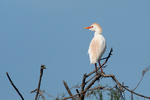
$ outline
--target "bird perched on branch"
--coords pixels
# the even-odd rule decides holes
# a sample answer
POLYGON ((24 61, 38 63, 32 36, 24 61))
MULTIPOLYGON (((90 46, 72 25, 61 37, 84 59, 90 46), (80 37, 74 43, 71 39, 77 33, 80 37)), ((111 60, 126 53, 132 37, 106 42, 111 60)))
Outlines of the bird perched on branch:
POLYGON ((95 31, 93 39, 91 41, 88 51, 89 56, 90 60, 90 61, 91 64, 95 64, 96 71, 96 73, 98 69, 97 68, 97 63, 98 63, 101 70, 101 72, 103 72, 102 67, 100 61, 100 60, 102 56, 105 51, 106 47, 106 44, 105 39, 102 34, 102 29, 100 25, 96 23, 93 23, 91 26, 87 27, 84 28, 87 29, 88 29, 92 31, 95 31))

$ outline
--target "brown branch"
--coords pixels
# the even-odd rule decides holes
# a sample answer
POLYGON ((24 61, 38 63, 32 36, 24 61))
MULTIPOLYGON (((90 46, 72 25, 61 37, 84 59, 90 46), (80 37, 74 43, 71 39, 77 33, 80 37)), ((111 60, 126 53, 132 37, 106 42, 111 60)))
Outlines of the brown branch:
POLYGON ((102 65, 102 67, 106 64, 111 55, 112 55, 113 50, 112 47, 108 55, 108 56, 102 65))
POLYGON ((9 81, 13 87, 19 95, 20 96, 22 100, 24 100, 24 99, 22 95, 14 84, 9 75, 7 71, 6 73, 7 77, 9 80, 9 81))
POLYGON ((86 74, 84 74, 83 77, 81 88, 81 91, 84 91, 84 88, 86 84, 85 82, 86 78, 86 74))
MULTIPOLYGON (((81 94, 83 92, 86 84, 85 82, 86 78, 86 74, 84 74, 83 77, 81 88, 81 94)), ((83 100, 84 99, 84 95, 86 94, 82 94, 80 99, 83 100)))
POLYGON ((82 95, 83 93, 81 100, 84 100, 85 95, 89 88, 101 77, 101 74, 100 74, 96 75, 96 76, 89 84, 85 89, 86 90, 82 91, 82 95))
POLYGON ((119 82, 115 77, 114 75, 106 75, 103 73, 100 74, 104 77, 111 77, 115 82, 118 86, 121 91, 123 92, 124 91, 121 84, 119 82))
MULTIPOLYGON (((63 80, 63 83, 69 95, 72 96, 73 96, 70 89, 69 88, 66 82, 63 80)), ((72 97, 72 100, 76 100, 74 99, 76 98, 72 97)))
MULTIPOLYGON (((121 83, 116 79, 114 75, 106 75, 103 73, 98 74, 98 76, 95 77, 95 79, 91 82, 91 84, 89 84, 89 86, 87 86, 87 88, 85 89, 86 90, 80 93, 80 94, 85 94, 86 93, 86 91, 92 91, 97 89, 106 89, 107 90, 105 87, 95 87, 95 88, 92 88, 90 89, 91 86, 94 84, 94 82, 101 77, 109 77, 112 78, 113 80, 118 86, 121 91, 124 91, 124 89, 127 90, 129 92, 138 96, 143 97, 143 98, 150 99, 150 97, 147 96, 145 96, 139 93, 137 93, 129 89, 126 86, 121 85, 121 83), (96 79, 96 78, 98 78, 96 79), (125 88, 123 89, 123 88, 125 88)), ((79 95, 79 94, 76 94, 72 96, 66 97, 60 100, 66 100, 72 98, 72 97, 76 97, 77 95, 79 95)), ((108 88, 109 91, 111 88, 108 88)))
POLYGON ((145 98, 150 99, 150 97, 146 96, 143 95, 135 92, 131 90, 124 86, 122 86, 122 87, 131 93, 132 93, 138 96, 145 98))
POLYGON ((131 100, 133 100, 133 93, 131 93, 131 100))
POLYGON ((82 94, 80 93, 78 94, 77 92, 77 94, 70 96, 59 99, 61 100, 65 100, 77 97, 79 94, 82 94))
MULTIPOLYGON (((39 98, 41 96, 43 100, 46 100, 45 96, 43 94, 46 92, 43 90, 39 90, 39 98)), ((37 93, 37 89, 33 90, 29 93, 37 93)))
POLYGON ((121 88, 123 88, 131 93, 132 93, 138 96, 145 98, 150 99, 150 97, 146 96, 143 95, 135 92, 129 89, 125 86, 121 85, 121 83, 119 83, 119 82, 115 77, 114 75, 108 75, 102 74, 103 77, 110 77, 115 81, 118 86, 119 86, 120 90, 125 91, 121 88))
MULTIPOLYGON (((86 74, 83 75, 83 76, 81 88, 81 94, 83 92, 86 84, 85 82, 86 78, 86 74)), ((82 94, 81 96, 81 100, 85 99, 84 98, 84 95, 86 94, 82 94)))
POLYGON ((78 89, 76 89, 76 91, 78 95, 79 98, 81 98, 81 96, 78 89))
POLYGON ((92 83, 88 83, 90 84, 86 87, 84 92, 85 92, 97 81, 101 76, 101 74, 100 74, 96 75, 96 77, 90 82, 92 83))
POLYGON ((142 81, 144 77, 143 75, 141 78, 134 89, 131 91, 135 91, 135 89, 139 86, 142 81))
POLYGON ((92 80, 96 75, 96 74, 93 76, 84 83, 86 84, 92 80))
MULTIPOLYGON (((90 89, 93 84, 98 80, 99 80, 100 77, 106 77, 104 78, 108 77, 112 78, 112 80, 116 83, 118 88, 119 88, 119 90, 121 93, 125 91, 126 90, 131 93, 144 98, 150 99, 150 97, 145 96, 141 94, 137 93, 132 90, 129 89, 125 86, 119 82, 113 74, 109 75, 107 75, 103 73, 99 73, 95 75, 86 81, 85 82, 86 78, 87 78, 92 75, 92 74, 96 72, 96 70, 93 71, 88 74, 86 76, 85 74, 82 80, 82 84, 80 85, 81 87, 81 92, 79 93, 80 92, 76 90, 77 92, 77 94, 73 95, 68 96, 70 97, 66 97, 60 100, 64 100, 72 98, 72 99, 77 96, 80 96, 78 97, 82 99, 80 100, 84 100, 84 99, 86 92, 91 90, 92 91, 98 89, 107 89, 104 87, 100 87, 102 86, 90 89), (87 83, 89 83, 88 86, 86 86, 85 90, 84 88, 87 83)), ((105 59, 105 60, 102 65, 103 68, 104 66, 105 65, 112 54, 113 49, 111 47, 111 49, 107 57, 103 59, 105 59)), ((148 72, 146 71, 150 69, 150 68, 147 68, 147 69, 143 71, 143 77, 145 73, 146 72, 148 72)), ((107 88, 109 90, 113 88, 107 88)), ((99 67, 98 70, 100 69, 99 67)))
POLYGON ((141 78, 134 89, 131 91, 135 91, 135 89, 139 86, 143 79, 146 72, 148 72, 150 70, 150 66, 146 67, 142 72, 142 74, 141 78))
POLYGON ((37 92, 35 98, 35 100, 39 99, 38 98, 39 93, 40 89, 41 82, 43 74, 43 70, 46 69, 45 65, 41 65, 40 74, 40 76, 38 85, 37 92))
MULTIPOLYGON (((111 90, 111 88, 101 87, 103 86, 99 86, 97 87, 96 87, 88 89, 88 91, 91 91, 99 89, 110 90, 111 90)), ((62 98, 61 100, 65 100, 75 97, 84 93, 86 92, 84 90, 83 92, 75 94, 75 95, 67 97, 62 98)))

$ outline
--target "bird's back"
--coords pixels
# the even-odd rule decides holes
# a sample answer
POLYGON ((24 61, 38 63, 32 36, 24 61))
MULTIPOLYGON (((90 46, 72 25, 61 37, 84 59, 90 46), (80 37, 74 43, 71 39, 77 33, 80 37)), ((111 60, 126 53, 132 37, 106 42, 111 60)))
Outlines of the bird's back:
POLYGON ((99 35, 95 35, 92 40, 90 44, 88 52, 89 54, 90 59, 90 63, 93 64, 95 63, 100 59, 104 52, 106 47, 105 39, 101 34, 99 35))

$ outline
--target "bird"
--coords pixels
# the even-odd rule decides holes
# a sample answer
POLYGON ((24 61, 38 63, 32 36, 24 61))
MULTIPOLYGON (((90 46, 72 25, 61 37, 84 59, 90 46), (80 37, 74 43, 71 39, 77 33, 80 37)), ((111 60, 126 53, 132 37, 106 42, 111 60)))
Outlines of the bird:
POLYGON ((88 29, 95 32, 94 35, 94 36, 90 43, 88 51, 90 62, 91 64, 95 64, 96 74, 98 69, 97 67, 97 63, 98 63, 102 73, 103 73, 103 70, 101 65, 100 60, 106 49, 106 41, 103 35, 102 34, 102 28, 99 24, 95 23, 93 23, 93 24, 87 27, 84 27, 84 29, 88 29))

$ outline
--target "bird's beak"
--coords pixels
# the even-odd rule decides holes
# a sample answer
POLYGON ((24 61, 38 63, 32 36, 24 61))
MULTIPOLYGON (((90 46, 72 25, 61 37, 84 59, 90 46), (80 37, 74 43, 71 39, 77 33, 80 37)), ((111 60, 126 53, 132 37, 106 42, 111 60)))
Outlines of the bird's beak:
POLYGON ((88 27, 84 27, 84 29, 90 29, 94 27, 90 26, 88 27))

